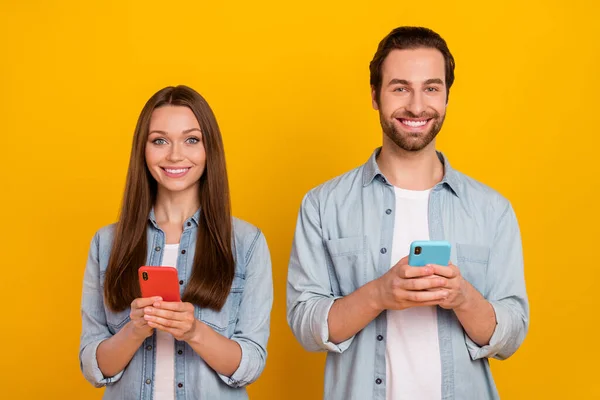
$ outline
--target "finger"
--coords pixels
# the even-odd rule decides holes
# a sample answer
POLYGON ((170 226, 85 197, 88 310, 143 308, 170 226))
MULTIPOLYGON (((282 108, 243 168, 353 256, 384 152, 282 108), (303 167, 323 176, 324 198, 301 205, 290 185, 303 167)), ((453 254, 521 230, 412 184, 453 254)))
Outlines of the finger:
POLYGON ((185 319, 187 314, 186 312, 174 311, 150 307, 146 307, 144 310, 144 315, 150 315, 159 317, 170 320, 174 320, 181 321, 185 319))
POLYGON ((154 323, 150 322, 152 328, 158 330, 171 334, 175 339, 179 340, 183 340, 183 337, 185 332, 184 331, 180 329, 162 326, 162 325, 154 323))
POLYGON ((440 290, 438 291, 405 291, 400 295, 406 300, 416 303, 420 303, 436 301, 441 301, 448 297, 448 290, 440 290))
POLYGON ((144 318, 147 322, 150 327, 161 329, 163 330, 167 328, 172 329, 179 330, 185 327, 184 322, 180 321, 167 319, 160 317, 148 315, 145 315, 144 318))
POLYGON ((158 301, 153 304, 154 307, 166 310, 181 312, 194 312, 194 307, 191 303, 187 302, 170 302, 158 301))
POLYGON ((394 265, 394 267, 398 267, 402 265, 408 265, 408 256, 406 256, 402 258, 394 265))
POLYGON ((433 274, 433 269, 431 266, 419 267, 413 267, 406 265, 401 265, 398 272, 400 277, 405 278, 415 278, 428 276, 433 274))
POLYGON ((445 301, 446 300, 437 300, 433 301, 425 302, 412 303, 412 307, 418 307, 431 306, 435 306, 439 305, 445 301))
POLYGON ((130 313, 130 319, 134 320, 137 319, 143 318, 144 313, 144 309, 143 308, 139 308, 133 309, 133 307, 130 313))
POLYGON ((447 283, 447 279, 440 277, 425 277, 423 278, 418 278, 406 279, 402 280, 401 287, 406 290, 416 291, 436 288, 440 288, 444 287, 447 283))
POLYGON ((131 304, 131 308, 134 309, 138 309, 143 308, 147 306, 149 306, 156 302, 160 302, 162 299, 161 297, 155 296, 157 297, 139 298, 135 299, 131 304))
POLYGON ((433 269, 435 275, 441 276, 450 279, 454 278, 460 274, 460 273, 457 267, 451 264, 449 266, 433 265, 427 265, 427 267, 429 267, 433 269))

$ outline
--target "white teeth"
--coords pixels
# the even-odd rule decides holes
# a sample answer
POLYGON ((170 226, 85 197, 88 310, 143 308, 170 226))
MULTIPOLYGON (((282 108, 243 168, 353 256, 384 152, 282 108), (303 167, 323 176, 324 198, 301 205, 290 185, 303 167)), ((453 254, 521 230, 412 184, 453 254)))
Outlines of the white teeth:
POLYGON ((427 120, 420 121, 402 120, 402 123, 411 127, 419 127, 424 126, 427 122, 427 120))
POLYGON ((183 169, 165 169, 168 173, 173 174, 179 174, 187 171, 189 169, 187 168, 183 169))

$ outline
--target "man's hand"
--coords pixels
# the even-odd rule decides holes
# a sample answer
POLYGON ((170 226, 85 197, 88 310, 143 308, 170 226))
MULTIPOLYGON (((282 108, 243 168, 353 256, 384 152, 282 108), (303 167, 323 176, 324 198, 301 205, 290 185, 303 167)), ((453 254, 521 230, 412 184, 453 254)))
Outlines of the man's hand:
POLYGON ((441 302, 439 303, 440 307, 447 309, 459 310, 464 307, 469 297, 471 287, 469 283, 463 278, 458 267, 449 262, 449 266, 433 265, 427 265, 426 268, 431 268, 435 276, 443 277, 446 281, 446 283, 443 287, 448 294, 446 298, 441 302))
POLYGON ((376 308, 382 310, 390 309, 399 310, 417 306, 425 306, 438 305, 448 301, 450 290, 455 286, 449 286, 448 278, 441 274, 435 274, 435 266, 415 267, 408 266, 408 257, 404 257, 385 274, 376 280, 377 286, 376 295, 374 299, 376 308))

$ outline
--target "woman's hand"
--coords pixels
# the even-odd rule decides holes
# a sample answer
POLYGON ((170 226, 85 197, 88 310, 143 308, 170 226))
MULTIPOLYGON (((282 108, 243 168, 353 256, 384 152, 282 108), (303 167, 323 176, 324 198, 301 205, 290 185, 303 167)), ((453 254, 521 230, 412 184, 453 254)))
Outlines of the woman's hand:
POLYGON ((158 329, 172 334, 175 339, 182 341, 190 341, 198 331, 197 327, 198 323, 194 315, 194 305, 188 302, 168 302, 158 301, 144 308, 144 318, 147 322, 149 327, 158 329))

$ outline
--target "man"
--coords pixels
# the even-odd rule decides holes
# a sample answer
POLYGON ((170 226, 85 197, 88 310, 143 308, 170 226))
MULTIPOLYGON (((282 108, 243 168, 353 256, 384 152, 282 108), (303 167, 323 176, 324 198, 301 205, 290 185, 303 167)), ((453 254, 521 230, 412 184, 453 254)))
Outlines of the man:
POLYGON ((373 107, 378 110, 383 133, 383 143, 365 164, 310 191, 304 198, 299 215, 289 267, 287 298, 287 319, 297 339, 309 351, 328 351, 325 374, 325 399, 391 400, 402 399, 497 399, 498 395, 489 367, 488 358, 505 359, 514 353, 523 341, 528 328, 529 309, 524 280, 522 251, 519 227, 511 204, 497 192, 453 169, 443 154, 435 150, 435 139, 443 124, 450 88, 454 80, 454 60, 444 40, 435 32, 421 27, 399 27, 381 41, 370 66, 373 107), (452 246, 450 265, 409 266, 407 257, 411 242, 416 240, 448 240, 452 246))

